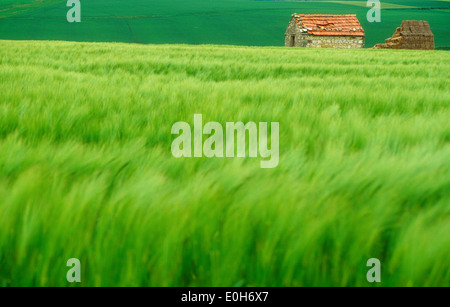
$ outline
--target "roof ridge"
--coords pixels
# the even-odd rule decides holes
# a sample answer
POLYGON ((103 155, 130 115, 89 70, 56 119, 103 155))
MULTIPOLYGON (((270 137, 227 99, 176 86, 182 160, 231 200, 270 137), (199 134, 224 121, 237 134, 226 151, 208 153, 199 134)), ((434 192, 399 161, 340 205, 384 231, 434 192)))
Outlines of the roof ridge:
POLYGON ((355 14, 299 14, 295 13, 294 15, 305 16, 358 16, 355 14))

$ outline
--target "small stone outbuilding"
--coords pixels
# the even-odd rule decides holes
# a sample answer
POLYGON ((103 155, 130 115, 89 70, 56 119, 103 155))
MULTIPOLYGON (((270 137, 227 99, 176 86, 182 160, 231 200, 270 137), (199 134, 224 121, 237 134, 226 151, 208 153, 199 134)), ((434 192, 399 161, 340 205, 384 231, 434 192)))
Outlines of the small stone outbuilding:
POLYGON ((364 48, 365 44, 365 32, 357 18, 356 15, 337 15, 317 14, 313 15, 293 14, 290 22, 285 34, 285 47, 292 47, 327 48, 340 48, 344 49, 357 48, 364 48))
POLYGON ((387 39, 386 40, 385 44, 378 44, 373 47, 376 49, 408 49, 431 50, 435 49, 434 35, 431 30, 429 23, 426 21, 417 21, 412 20, 408 21, 403 21, 401 27, 397 28, 397 29, 392 37, 387 39))

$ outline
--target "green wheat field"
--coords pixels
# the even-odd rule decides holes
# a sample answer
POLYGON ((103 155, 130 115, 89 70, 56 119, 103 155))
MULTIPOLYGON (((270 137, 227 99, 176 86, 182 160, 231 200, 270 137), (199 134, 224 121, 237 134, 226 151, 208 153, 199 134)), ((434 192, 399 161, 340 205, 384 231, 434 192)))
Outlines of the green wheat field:
POLYGON ((445 51, 419 51, 292 49, 277 47, 159 45, 18 41, 2 40, 0 46, 0 286, 68 286, 66 261, 70 258, 79 258, 82 265, 82 286, 450 286, 450 54, 445 51), (171 151, 171 126, 178 121, 192 122, 195 113, 203 114, 203 122, 280 122, 280 163, 276 169, 260 169, 260 158, 173 158, 171 151), (382 283, 367 283, 368 258, 379 258, 382 264, 382 283))

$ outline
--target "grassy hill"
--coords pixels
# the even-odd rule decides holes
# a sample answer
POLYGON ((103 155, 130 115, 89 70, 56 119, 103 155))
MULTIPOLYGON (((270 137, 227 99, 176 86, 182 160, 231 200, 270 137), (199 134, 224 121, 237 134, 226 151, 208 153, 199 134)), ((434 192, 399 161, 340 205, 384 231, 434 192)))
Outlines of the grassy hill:
POLYGON ((450 286, 450 134, 449 53, 442 51, 332 50, 309 50, 265 47, 99 44, 85 43, 0 41, 0 286, 66 286, 67 259, 75 257, 82 261, 82 286, 327 286, 370 286, 366 279, 366 260, 374 257, 382 260, 382 286, 450 286), (175 159, 171 153, 171 126, 178 121, 193 122, 194 113, 202 113, 205 121, 280 122, 280 165, 274 169, 260 169, 259 159, 175 159))
POLYGON ((262 46, 280 46, 284 44, 284 33, 292 13, 356 14, 367 32, 366 46, 371 47, 391 36, 403 20, 428 20, 436 37, 436 47, 450 46, 450 30, 448 23, 450 14, 448 1, 423 1, 416 0, 410 1, 396 0, 382 1, 382 23, 368 23, 366 17, 368 10, 365 1, 267 1, 245 0, 164 0, 108 0, 82 1, 82 24, 69 24, 66 20, 66 1, 51 0, 33 1, 0 0, 0 39, 45 40, 57 40, 103 42, 128 42, 162 44, 166 43, 177 44, 220 44, 262 46))

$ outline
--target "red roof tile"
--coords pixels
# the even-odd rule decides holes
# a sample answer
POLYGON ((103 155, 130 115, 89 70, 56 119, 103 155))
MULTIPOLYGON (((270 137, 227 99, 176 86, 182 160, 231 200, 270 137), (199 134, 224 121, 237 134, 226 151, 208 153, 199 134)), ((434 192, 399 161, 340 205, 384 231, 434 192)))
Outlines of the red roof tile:
POLYGON ((364 30, 358 20, 356 15, 339 15, 317 14, 311 15, 297 14, 293 15, 297 24, 303 31, 313 35, 358 36, 365 36, 364 30))

